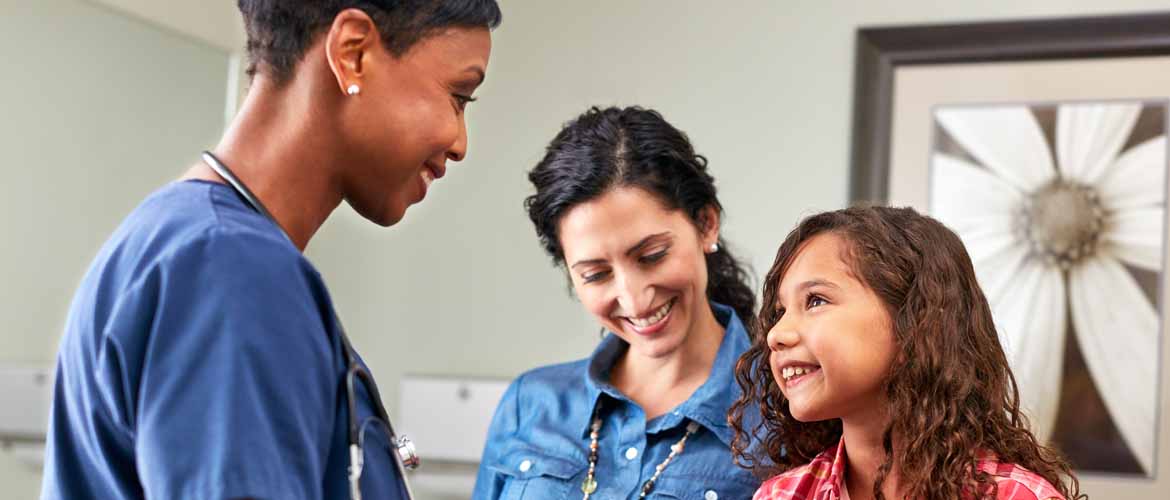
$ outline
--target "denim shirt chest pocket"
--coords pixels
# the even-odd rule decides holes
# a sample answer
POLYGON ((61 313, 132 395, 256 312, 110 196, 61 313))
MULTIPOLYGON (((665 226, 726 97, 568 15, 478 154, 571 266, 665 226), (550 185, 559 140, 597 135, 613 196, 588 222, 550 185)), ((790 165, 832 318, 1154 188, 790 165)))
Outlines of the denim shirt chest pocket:
POLYGON ((730 477, 709 477, 698 475, 694 476, 664 476, 659 479, 651 492, 646 498, 662 500, 670 499, 687 500, 742 500, 751 499, 759 485, 758 482, 730 477))
POLYGON ((570 498, 576 494, 580 494, 579 487, 586 473, 587 463, 584 459, 577 460, 551 455, 545 450, 537 450, 530 448, 522 448, 501 454, 499 461, 488 465, 494 472, 503 476, 505 480, 500 500, 534 500, 570 498))

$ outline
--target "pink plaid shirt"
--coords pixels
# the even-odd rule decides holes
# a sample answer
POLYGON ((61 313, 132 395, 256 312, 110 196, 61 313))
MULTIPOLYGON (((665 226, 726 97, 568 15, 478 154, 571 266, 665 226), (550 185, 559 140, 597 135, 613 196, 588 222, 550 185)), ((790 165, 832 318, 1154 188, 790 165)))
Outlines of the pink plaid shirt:
MULTIPOLYGON (((831 448, 823 452, 807 464, 793 469, 765 481, 753 496, 753 500, 838 500, 847 499, 844 483, 844 470, 846 462, 845 448, 843 438, 836 448, 831 448)), ((1066 500, 1055 488, 1043 478, 1017 465, 998 463, 991 455, 979 458, 977 467, 991 476, 997 483, 997 500, 1066 500)))

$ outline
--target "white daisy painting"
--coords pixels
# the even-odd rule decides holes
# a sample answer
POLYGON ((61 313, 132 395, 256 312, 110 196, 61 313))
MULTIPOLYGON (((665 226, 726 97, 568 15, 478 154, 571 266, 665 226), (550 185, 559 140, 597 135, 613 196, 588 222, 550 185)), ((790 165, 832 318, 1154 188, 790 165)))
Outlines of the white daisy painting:
POLYGON ((961 236, 972 258, 981 285, 991 305, 999 334, 1019 385, 1021 402, 1039 439, 1049 441, 1062 450, 1079 470, 1150 476, 1155 466, 1160 372, 1162 267, 1166 259, 1167 101, 1108 101, 1009 105, 943 106, 934 108, 934 145, 930 161, 930 213, 961 236))

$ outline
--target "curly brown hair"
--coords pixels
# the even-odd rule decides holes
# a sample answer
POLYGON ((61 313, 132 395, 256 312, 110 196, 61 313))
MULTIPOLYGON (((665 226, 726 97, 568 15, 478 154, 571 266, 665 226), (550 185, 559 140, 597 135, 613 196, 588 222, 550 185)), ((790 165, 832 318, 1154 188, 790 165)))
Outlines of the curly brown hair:
POLYGON ((766 334, 777 322, 779 282, 803 243, 819 234, 834 233, 847 242, 843 257, 856 276, 882 300, 890 317, 896 350, 884 387, 888 414, 897 415, 883 432, 884 463, 879 467, 874 486, 874 497, 882 500, 881 485, 894 469, 907 499, 995 498, 994 478, 976 468, 978 455, 993 452, 1000 462, 1016 464, 1046 479, 1068 499, 1084 498, 1068 463, 1058 452, 1038 442, 1020 408, 1019 391, 996 332, 989 305, 979 286, 970 257, 958 236, 940 223, 909 208, 857 207, 808 216, 786 237, 765 280, 762 308, 753 327, 753 346, 737 361, 736 378, 744 393, 732 406, 728 417, 735 434, 732 447, 736 462, 762 475, 774 475, 808 463, 821 452, 837 444, 843 433, 840 419, 803 423, 794 418, 771 372, 766 334), (760 420, 751 415, 758 404, 760 420))

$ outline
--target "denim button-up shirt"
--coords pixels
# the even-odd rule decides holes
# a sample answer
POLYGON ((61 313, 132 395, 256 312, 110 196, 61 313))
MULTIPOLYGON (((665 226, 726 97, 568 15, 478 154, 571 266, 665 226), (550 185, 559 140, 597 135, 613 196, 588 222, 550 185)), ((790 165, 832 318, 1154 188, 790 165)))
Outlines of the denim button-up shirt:
POLYGON ((589 467, 590 426, 596 407, 602 419, 595 477, 598 486, 591 499, 638 499, 642 487, 669 454, 671 448, 685 433, 688 422, 697 422, 700 428, 688 439, 684 450, 664 469, 647 498, 712 500, 749 499, 761 482, 750 473, 734 464, 729 446, 733 435, 727 421, 727 410, 742 392, 734 380, 734 367, 739 356, 749 347, 749 335, 732 308, 712 303, 716 318, 726 330, 708 380, 680 405, 665 414, 647 421, 643 410, 609 383, 609 372, 630 346, 611 332, 588 359, 544 367, 524 373, 513 382, 504 395, 492 420, 472 499, 477 500, 540 500, 578 498, 589 467))

